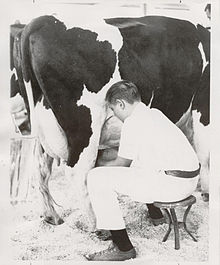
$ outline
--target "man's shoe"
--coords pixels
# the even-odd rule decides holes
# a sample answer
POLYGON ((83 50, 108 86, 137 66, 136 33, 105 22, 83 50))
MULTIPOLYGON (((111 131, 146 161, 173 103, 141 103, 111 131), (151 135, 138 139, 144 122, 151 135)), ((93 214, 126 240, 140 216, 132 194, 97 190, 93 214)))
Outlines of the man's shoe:
POLYGON ((159 226, 158 225, 166 223, 166 218, 164 217, 156 219, 153 218, 150 218, 151 223, 155 226, 159 226))
POLYGON ((123 251, 119 250, 117 246, 113 243, 113 247, 109 248, 106 250, 85 256, 87 260, 92 261, 122 261, 132 259, 136 257, 136 252, 134 248, 128 251, 123 251))

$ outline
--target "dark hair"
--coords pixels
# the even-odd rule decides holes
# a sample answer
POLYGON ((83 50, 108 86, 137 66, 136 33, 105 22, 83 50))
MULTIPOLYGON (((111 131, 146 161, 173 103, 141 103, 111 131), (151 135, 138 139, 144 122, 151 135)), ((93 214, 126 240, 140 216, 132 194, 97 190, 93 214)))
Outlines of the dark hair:
POLYGON ((207 11, 211 12, 211 4, 207 4, 204 10, 204 11, 209 10, 207 11))
POLYGON ((122 80, 112 85, 107 92, 105 99, 108 103, 113 104, 115 104, 117 99, 121 99, 125 100, 129 103, 132 104, 136 101, 140 101, 141 99, 140 93, 139 93, 138 89, 135 84, 130 81, 126 80, 122 80))

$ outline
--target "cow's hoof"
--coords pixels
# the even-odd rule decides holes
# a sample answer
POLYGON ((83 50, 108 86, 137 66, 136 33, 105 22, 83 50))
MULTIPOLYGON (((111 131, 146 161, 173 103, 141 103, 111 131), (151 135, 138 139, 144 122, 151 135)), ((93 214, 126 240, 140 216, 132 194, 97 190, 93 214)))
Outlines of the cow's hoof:
POLYGON ((63 219, 61 218, 55 219, 54 217, 48 216, 44 218, 44 221, 49 224, 54 225, 60 225, 64 223, 63 219))
POLYGON ((204 202, 208 202, 209 200, 209 193, 202 193, 201 195, 204 202))

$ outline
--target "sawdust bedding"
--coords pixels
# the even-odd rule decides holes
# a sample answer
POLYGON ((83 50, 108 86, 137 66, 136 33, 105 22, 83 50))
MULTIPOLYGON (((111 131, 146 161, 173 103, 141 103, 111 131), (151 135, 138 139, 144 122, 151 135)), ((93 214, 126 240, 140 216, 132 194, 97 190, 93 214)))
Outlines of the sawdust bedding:
MULTIPOLYGON (((11 248, 14 260, 74 261, 85 262, 84 254, 102 250, 109 246, 110 241, 100 241, 94 233, 89 232, 84 219, 72 196, 70 181, 64 177, 64 172, 62 168, 57 168, 54 173, 49 184, 52 195, 56 201, 61 207, 57 207, 57 211, 64 220, 64 224, 57 226, 53 226, 44 222, 40 215, 39 193, 37 189, 33 190, 31 201, 18 203, 12 207, 11 232, 11 248)), ((137 257, 140 261, 147 260, 164 262, 169 261, 181 262, 185 261, 198 262, 208 261, 208 216, 209 208, 208 203, 203 201, 199 191, 195 191, 197 202, 192 208, 188 216, 187 223, 189 229, 198 240, 198 242, 194 242, 185 232, 181 230, 180 235, 180 250, 174 250, 174 235, 172 231, 167 241, 163 243, 162 239, 167 230, 167 224, 165 224, 155 227, 150 221, 147 215, 147 207, 143 204, 131 201, 128 197, 120 196, 120 204, 124 214, 128 230, 131 240, 137 251, 137 257)), ((177 214, 180 218, 183 214, 183 209, 178 209, 177 214)))

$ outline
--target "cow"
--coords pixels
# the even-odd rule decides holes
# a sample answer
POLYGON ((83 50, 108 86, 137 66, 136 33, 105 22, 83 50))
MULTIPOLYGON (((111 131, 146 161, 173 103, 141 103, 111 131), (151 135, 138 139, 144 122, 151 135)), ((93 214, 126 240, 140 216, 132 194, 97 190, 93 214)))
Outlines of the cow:
MULTIPOLYGON (((91 209, 86 186, 86 176, 89 170, 103 161, 116 158, 120 138, 121 122, 114 116, 106 106, 104 99, 108 88, 114 83, 122 79, 126 79, 135 83, 140 90, 142 101, 151 107, 161 110, 170 120, 178 125, 184 132, 197 151, 201 149, 201 140, 197 137, 202 137, 201 129, 208 127, 209 120, 209 33, 201 26, 196 26, 187 21, 161 16, 149 16, 137 18, 112 18, 99 21, 96 28, 91 28, 94 24, 88 25, 69 28, 62 22, 53 16, 41 16, 33 20, 14 38, 13 55, 13 67, 16 71, 18 84, 26 105, 31 124, 31 130, 37 134, 40 142, 39 152, 46 162, 41 164, 41 181, 40 189, 44 199, 46 221, 53 224, 61 224, 63 221, 56 212, 49 192, 48 183, 51 171, 53 159, 64 161, 74 176, 74 180, 83 203, 86 207, 87 214, 91 209)), ((200 161, 202 168, 208 164, 208 152, 200 157, 200 161)), ((93 219, 92 211, 88 215, 93 219)))

